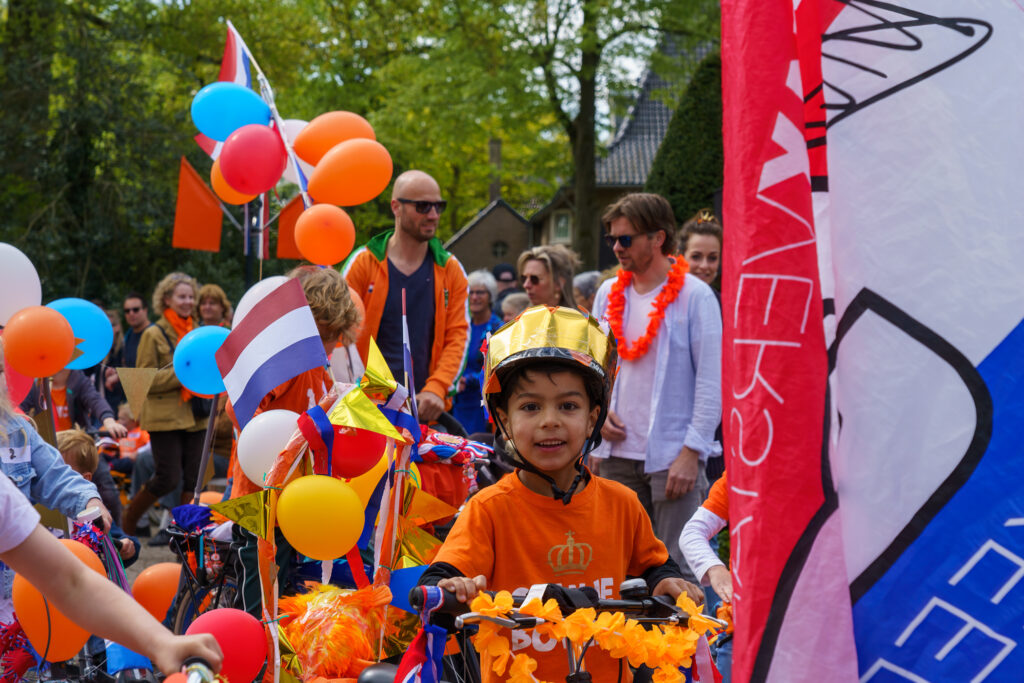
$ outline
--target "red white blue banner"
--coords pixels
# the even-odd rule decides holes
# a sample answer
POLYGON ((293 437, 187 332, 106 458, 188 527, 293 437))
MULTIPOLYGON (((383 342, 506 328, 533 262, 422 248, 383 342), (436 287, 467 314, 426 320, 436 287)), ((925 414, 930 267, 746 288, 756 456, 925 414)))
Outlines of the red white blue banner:
POLYGON ((262 399, 277 386, 308 370, 327 364, 327 356, 313 316, 298 279, 291 279, 275 289, 257 303, 238 325, 232 330, 216 353, 216 360, 241 430, 252 418, 262 399))
POLYGON ((1020 681, 1024 658, 1024 498, 1019 491, 1024 472, 1024 333, 1021 264, 1024 260, 1024 137, 1017 132, 1024 103, 1024 3, 1017 0, 798 0, 788 3, 723 0, 724 221, 728 235, 723 286, 726 454, 728 458, 737 644, 734 681, 1020 681))

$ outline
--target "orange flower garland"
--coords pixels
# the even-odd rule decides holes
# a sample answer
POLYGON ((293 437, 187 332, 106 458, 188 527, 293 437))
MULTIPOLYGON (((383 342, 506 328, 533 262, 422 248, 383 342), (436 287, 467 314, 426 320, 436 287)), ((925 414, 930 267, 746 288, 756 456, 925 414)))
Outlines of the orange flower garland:
MULTIPOLYGON (((655 670, 653 677, 654 683, 682 683, 684 677, 678 667, 689 667, 700 636, 717 628, 716 624, 703 618, 699 607, 683 593, 679 597, 676 604, 690 615, 689 624, 653 626, 649 631, 635 620, 627 619, 620 613, 597 613, 589 608, 580 610, 563 619, 555 602, 551 600, 544 604, 535 599, 519 608, 520 614, 538 616, 548 622, 537 626, 537 631, 554 638, 566 637, 571 641, 574 656, 578 658, 585 643, 592 638, 597 646, 615 658, 626 658, 632 666, 646 665, 655 670)), ((501 627, 486 621, 479 624, 479 631, 474 640, 476 651, 491 656, 491 670, 500 675, 509 670, 508 683, 543 683, 534 676, 538 663, 526 654, 511 654, 509 638, 498 634, 501 627)), ((512 598, 508 592, 500 592, 493 599, 485 593, 478 594, 470 606, 473 611, 494 616, 506 614, 511 610, 512 598)))
POLYGON ((610 328, 618 343, 618 356, 626 360, 636 360, 645 355, 656 337, 668 306, 675 301, 683 287, 688 266, 683 259, 677 258, 672 263, 666 281, 654 302, 653 309, 649 314, 650 321, 644 334, 630 347, 626 341, 623 325, 623 317, 625 309, 625 290, 632 282, 634 275, 631 271, 621 270, 611 288, 606 313, 610 328))

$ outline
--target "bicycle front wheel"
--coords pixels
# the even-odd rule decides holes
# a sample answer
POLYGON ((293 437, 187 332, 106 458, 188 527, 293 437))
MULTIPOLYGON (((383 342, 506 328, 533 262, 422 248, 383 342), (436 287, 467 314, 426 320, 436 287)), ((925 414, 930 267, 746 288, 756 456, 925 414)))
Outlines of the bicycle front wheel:
POLYGON ((226 578, 224 582, 216 585, 196 587, 194 594, 186 590, 178 593, 173 624, 173 632, 179 635, 184 634, 191 623, 200 615, 208 611, 222 607, 229 607, 233 605, 238 591, 238 587, 232 578, 226 578))

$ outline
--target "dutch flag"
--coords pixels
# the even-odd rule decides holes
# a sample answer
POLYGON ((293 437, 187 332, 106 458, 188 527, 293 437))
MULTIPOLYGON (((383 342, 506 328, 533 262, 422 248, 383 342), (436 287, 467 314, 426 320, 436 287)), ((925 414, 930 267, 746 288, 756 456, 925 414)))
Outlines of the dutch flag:
MULTIPOLYGON (((228 21, 226 42, 220 70, 217 81, 223 81, 232 82, 252 89, 251 67, 248 49, 243 39, 230 21, 228 21)), ((219 157, 223 143, 212 139, 200 133, 194 137, 197 143, 214 161, 219 157)))
POLYGON ((238 326, 232 330, 216 354, 216 360, 240 428, 244 428, 255 412, 261 400, 277 386, 308 370, 327 364, 328 360, 314 319, 298 280, 292 279, 278 287, 253 307, 238 326))

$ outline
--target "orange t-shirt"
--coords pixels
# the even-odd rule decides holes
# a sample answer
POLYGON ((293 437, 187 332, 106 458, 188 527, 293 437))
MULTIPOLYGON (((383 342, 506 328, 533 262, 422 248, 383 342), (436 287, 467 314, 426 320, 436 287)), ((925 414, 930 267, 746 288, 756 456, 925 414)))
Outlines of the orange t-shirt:
POLYGON ((70 430, 73 426, 70 420, 69 411, 66 395, 66 387, 58 388, 51 387, 51 394, 56 431, 70 430))
POLYGON ((717 516, 724 520, 729 520, 727 472, 723 472, 722 476, 711 486, 708 496, 702 506, 717 516))
POLYGON ((128 435, 118 441, 120 457, 135 458, 138 453, 138 450, 150 442, 150 436, 148 431, 137 428, 128 432, 128 435))
MULTIPOLYGON (((627 576, 639 576, 647 569, 664 564, 669 556, 663 543, 656 538, 647 515, 633 491, 616 482, 596 476, 565 505, 558 500, 531 492, 513 472, 471 498, 456 522, 434 561, 451 564, 468 577, 484 575, 489 590, 506 590, 523 594, 534 583, 558 583, 570 587, 593 586, 601 598, 618 598, 618 586, 627 576)), ((565 646, 531 631, 511 631, 512 653, 525 652, 539 663, 534 675, 540 680, 560 681, 568 674, 565 646)), ((615 683, 619 673, 618 661, 596 647, 589 649, 585 661, 595 683, 615 683)), ((500 680, 491 670, 486 654, 481 663, 484 683, 500 680)))
MULTIPOLYGON (((322 366, 306 371, 276 387, 262 399, 254 415, 273 409, 290 410, 301 414, 318 403, 333 384, 333 379, 327 369, 322 366)), ((231 500, 263 489, 262 483, 254 483, 247 478, 237 460, 237 438, 232 443, 229 471, 232 481, 231 500)), ((239 426, 230 400, 226 408, 237 432, 239 426)))

